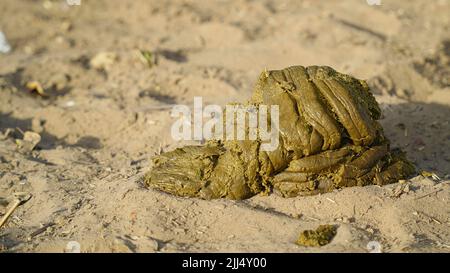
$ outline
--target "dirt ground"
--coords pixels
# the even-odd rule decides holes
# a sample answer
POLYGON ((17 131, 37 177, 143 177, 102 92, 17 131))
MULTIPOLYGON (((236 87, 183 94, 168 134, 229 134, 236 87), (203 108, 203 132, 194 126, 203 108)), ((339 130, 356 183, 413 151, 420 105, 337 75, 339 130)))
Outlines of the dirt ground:
POLYGON ((0 252, 64 252, 71 241, 79 242, 82 252, 366 252, 369 241, 378 242, 383 252, 450 252, 450 2, 446 0, 426 1, 382 0, 380 5, 370 5, 364 0, 320 1, 311 0, 161 1, 82 0, 80 6, 70 6, 64 1, 1 0, 0 27, 13 49, 0 56, 0 215, 4 214, 16 191, 32 193, 32 199, 17 208, 0 231, 0 252), (151 156, 184 144, 171 139, 170 129, 174 120, 170 115, 171 104, 192 104, 194 96, 202 96, 204 104, 223 104, 229 101, 244 101, 249 95, 260 71, 296 65, 330 65, 337 70, 367 80, 383 110, 382 123, 393 147, 401 147, 418 168, 417 176, 401 183, 384 186, 353 187, 313 197, 283 198, 276 195, 258 196, 242 201, 219 200, 209 201, 176 197, 145 188, 141 178, 151 167, 151 156), (316 227, 321 224, 338 224, 337 235, 330 244, 317 248, 299 247, 295 243, 300 231, 316 227), (23 137, 21 131, 32 131, 41 135, 41 141, 31 152, 15 143, 23 137), (43 97, 26 89, 26 84, 33 81, 40 83, 47 96, 43 97), (152 53, 150 58, 144 59, 140 51, 152 53), (434 177, 420 175, 421 171, 435 173, 434 177))

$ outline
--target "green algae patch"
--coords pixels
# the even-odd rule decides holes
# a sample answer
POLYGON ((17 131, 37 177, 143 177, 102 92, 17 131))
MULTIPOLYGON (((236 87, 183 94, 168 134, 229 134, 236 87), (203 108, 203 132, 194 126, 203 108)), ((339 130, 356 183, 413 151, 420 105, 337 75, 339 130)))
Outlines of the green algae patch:
POLYGON ((297 241, 296 240, 296 244, 300 245, 300 246, 315 247, 323 246, 331 242, 337 232, 337 227, 333 225, 321 225, 315 230, 305 230, 301 232, 297 241))
MULTIPOLYGON (((241 140, 212 140, 201 146, 187 146, 155 156, 153 160, 154 166, 144 179, 149 187, 180 196, 208 199, 220 198, 243 199, 259 194, 267 194, 273 191, 285 197, 303 196, 329 192, 343 187, 390 184, 409 177, 415 172, 415 168, 406 158, 405 154, 398 150, 391 150, 389 141, 384 135, 383 129, 378 120, 381 116, 381 111, 366 82, 338 72, 327 66, 294 66, 279 70, 262 72, 254 88, 251 99, 246 103, 232 105, 245 107, 278 106, 279 115, 277 128, 277 148, 270 150, 263 149, 264 142, 260 138, 241 140)), ((249 135, 250 129, 246 129, 245 136, 249 135)))

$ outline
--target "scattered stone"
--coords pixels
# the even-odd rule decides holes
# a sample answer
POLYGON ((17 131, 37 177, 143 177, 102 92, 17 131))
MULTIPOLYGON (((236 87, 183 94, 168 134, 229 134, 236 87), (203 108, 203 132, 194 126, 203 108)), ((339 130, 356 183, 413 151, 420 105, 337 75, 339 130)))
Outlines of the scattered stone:
POLYGON ((41 136, 37 133, 30 131, 26 131, 23 136, 23 139, 16 139, 16 143, 20 151, 25 152, 31 152, 41 140, 41 136))
POLYGON ((64 107, 68 107, 66 108, 72 107, 76 105, 75 101, 71 100, 67 101, 64 105, 64 107))
POLYGON ((90 62, 91 67, 92 67, 99 70, 109 70, 116 61, 117 63, 118 58, 117 54, 112 52, 100 52, 91 59, 90 62))
POLYGON ((291 216, 296 219, 298 219, 302 218, 303 214, 302 216, 302 213, 293 213, 291 216))
POLYGON ((411 191, 410 186, 408 183, 400 183, 397 187, 392 190, 391 198, 392 197, 393 197, 397 198, 401 196, 401 195, 405 193, 409 193, 411 191))

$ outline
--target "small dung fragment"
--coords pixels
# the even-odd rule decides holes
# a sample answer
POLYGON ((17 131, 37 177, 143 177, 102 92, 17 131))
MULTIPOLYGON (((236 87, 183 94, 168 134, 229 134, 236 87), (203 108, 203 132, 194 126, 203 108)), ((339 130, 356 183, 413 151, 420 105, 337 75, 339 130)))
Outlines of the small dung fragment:
POLYGON ((337 227, 333 225, 321 225, 315 230, 305 230, 301 232, 297 241, 296 242, 297 245, 303 246, 314 247, 323 246, 331 242, 332 238, 333 239, 337 232, 337 227))

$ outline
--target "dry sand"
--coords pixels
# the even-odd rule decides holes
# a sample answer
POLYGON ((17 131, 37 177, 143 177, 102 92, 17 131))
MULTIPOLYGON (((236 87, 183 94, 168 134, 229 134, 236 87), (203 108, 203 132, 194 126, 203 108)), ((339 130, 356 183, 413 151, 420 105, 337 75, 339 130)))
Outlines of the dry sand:
POLYGON ((0 232, 0 252, 63 252, 69 240, 80 242, 82 252, 248 252, 367 252, 367 242, 378 241, 384 252, 450 252, 450 107, 449 62, 450 58, 449 1, 405 1, 383 0, 380 6, 369 6, 365 0, 319 1, 296 0, 288 1, 205 1, 82 0, 80 6, 69 6, 62 1, 1 0, 0 30, 4 32, 13 49, 10 54, 0 54, 0 131, 4 134, 10 127, 38 132, 43 139, 31 154, 18 153, 15 138, 21 138, 17 129, 6 137, 0 137, 0 216, 16 191, 30 192, 34 197, 17 209, 0 232), (394 147, 403 148, 420 171, 434 172, 441 180, 419 175, 401 184, 348 188, 318 196, 286 199, 276 195, 258 196, 244 201, 183 199, 144 188, 141 183, 141 176, 150 169, 150 157, 161 150, 169 150, 181 145, 170 137, 170 104, 181 103, 191 105, 194 96, 203 96, 204 103, 222 104, 228 101, 242 101, 248 97, 258 74, 265 69, 280 69, 290 65, 330 65, 340 71, 368 80, 384 111, 383 126, 394 147), (328 245, 318 248, 299 247, 294 243, 301 230, 316 227, 321 224, 335 224, 339 226, 335 239, 328 245), (44 98, 30 94, 24 87, 28 81, 38 81, 50 97, 44 98), (157 63, 150 68, 139 56, 139 50, 151 50, 157 63))

